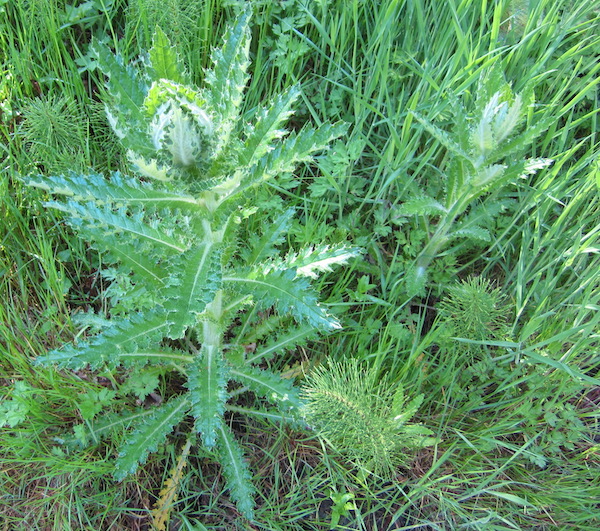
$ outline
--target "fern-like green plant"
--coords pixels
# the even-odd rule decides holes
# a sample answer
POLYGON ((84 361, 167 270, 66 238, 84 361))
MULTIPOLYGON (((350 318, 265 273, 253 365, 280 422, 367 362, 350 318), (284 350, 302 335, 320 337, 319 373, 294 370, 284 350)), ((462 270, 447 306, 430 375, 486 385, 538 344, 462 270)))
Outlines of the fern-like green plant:
POLYGON ((36 164, 44 166, 45 171, 52 172, 64 171, 67 167, 79 169, 86 167, 85 146, 85 118, 78 108, 75 100, 64 97, 33 98, 28 100, 21 110, 22 118, 19 129, 28 152, 32 159, 36 164))
MULTIPOLYGON (((470 277, 449 287, 438 308, 440 317, 454 336, 465 339, 477 341, 488 341, 504 339, 507 331, 507 320, 508 310, 505 298, 501 292, 500 288, 494 286, 490 280, 480 277, 470 277)), ((469 344, 461 343, 460 349, 473 354, 481 351, 481 346, 477 344, 469 344)))
MULTIPOLYGON (((202 443, 219 455, 232 497, 243 515, 253 518, 252 484, 242 450, 223 416, 227 409, 291 421, 300 405, 299 393, 290 381, 265 368, 265 361, 321 333, 340 328, 340 324, 318 301, 318 294, 311 288, 310 278, 356 255, 358 250, 342 246, 315 246, 281 256, 278 249, 288 224, 289 212, 275 220, 249 248, 238 236, 246 218, 261 205, 247 205, 252 189, 293 170, 346 131, 342 124, 305 127, 291 134, 283 128, 300 90, 293 87, 250 115, 240 113, 248 73, 250 35, 246 10, 226 32, 223 46, 212 53, 213 67, 206 74, 204 89, 193 88, 165 34, 157 29, 151 50, 136 68, 125 63, 100 42, 93 47, 99 66, 108 78, 107 112, 112 126, 126 150, 136 175, 74 174, 28 178, 26 183, 51 193, 47 206, 63 212, 67 221, 103 255, 110 267, 103 273, 111 279, 111 318, 99 334, 42 355, 37 362, 71 369, 88 368, 126 371, 131 381, 151 371, 138 393, 159 375, 175 370, 186 380, 158 405, 93 419, 88 440, 96 440, 123 424, 132 426, 116 461, 114 475, 118 480, 135 471, 183 419, 191 419, 202 443), (257 409, 231 404, 232 391, 249 390, 274 406, 257 409)), ((87 439, 80 426, 78 438, 87 439)))
POLYGON ((420 252, 406 276, 406 290, 410 296, 422 294, 426 285, 428 268, 433 260, 454 241, 467 239, 476 242, 489 242, 492 238, 490 232, 481 222, 487 222, 502 210, 504 205, 499 201, 492 205, 490 201, 478 202, 481 197, 502 190, 505 186, 548 166, 552 161, 548 159, 523 159, 522 151, 551 124, 552 118, 548 116, 534 124, 523 128, 522 124, 533 103, 533 91, 530 87, 521 94, 514 94, 498 67, 492 67, 487 74, 482 76, 478 89, 474 112, 470 112, 460 100, 455 100, 453 107, 454 125, 452 132, 447 132, 417 113, 412 113, 420 123, 448 153, 448 164, 442 169, 444 177, 444 197, 436 198, 423 194, 405 201, 396 211, 397 216, 419 216, 430 221, 433 229, 426 244, 420 252))
POLYGON ((398 465, 406 464, 412 452, 418 449, 436 443, 431 430, 418 424, 410 422, 423 401, 425 395, 419 395, 407 402, 402 384, 394 384, 386 376, 380 377, 379 372, 371 368, 362 368, 357 360, 352 359, 340 362, 330 362, 317 368, 308 375, 303 390, 303 413, 308 424, 322 438, 366 473, 390 476, 398 465))

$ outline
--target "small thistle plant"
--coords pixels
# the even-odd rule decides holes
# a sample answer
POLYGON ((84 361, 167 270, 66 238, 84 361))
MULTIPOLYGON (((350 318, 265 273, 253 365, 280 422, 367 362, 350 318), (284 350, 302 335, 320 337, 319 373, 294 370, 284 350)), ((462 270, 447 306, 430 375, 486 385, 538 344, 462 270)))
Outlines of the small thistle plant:
POLYGON ((120 426, 131 426, 116 460, 113 476, 118 480, 136 471, 178 425, 192 425, 204 447, 215 450, 222 464, 230 493, 242 515, 253 518, 253 488, 241 448, 224 418, 227 410, 276 419, 295 420, 300 404, 299 392, 290 381, 263 367, 266 360, 319 334, 340 328, 340 323, 320 304, 309 280, 356 255, 358 251, 341 245, 310 247, 282 256, 278 249, 289 223, 289 213, 271 223, 250 247, 239 236, 245 220, 261 206, 248 204, 253 188, 292 171, 346 131, 342 124, 307 127, 291 134, 283 128, 300 90, 292 88, 250 116, 241 114, 249 57, 249 13, 245 11, 226 33, 223 46, 212 53, 213 64, 201 90, 193 87, 164 33, 157 29, 151 49, 136 68, 125 64, 104 45, 96 42, 94 51, 100 68, 108 78, 107 115, 134 169, 134 176, 71 173, 67 175, 29 177, 26 182, 51 194, 47 206, 63 212, 67 221, 103 255, 110 267, 103 273, 112 280, 110 317, 98 334, 40 356, 37 363, 72 369, 88 368, 117 371, 125 389, 135 389, 139 399, 156 391, 159 376, 175 373, 186 383, 165 392, 160 405, 95 416, 76 429, 79 439, 96 441, 120 426), (273 407, 246 407, 230 403, 243 390, 250 390, 273 407), (257 345, 250 352, 245 345, 257 345))
POLYGON ((427 283, 428 270, 433 260, 448 247, 460 240, 478 243, 491 241, 492 237, 489 230, 480 224, 483 219, 487 223, 506 206, 500 201, 492 208, 489 201, 484 202, 478 201, 482 196, 496 192, 524 177, 531 175, 551 164, 551 159, 520 159, 519 154, 550 125, 549 117, 522 130, 521 125, 534 101, 533 92, 530 87, 521 94, 515 94, 497 67, 493 67, 481 80, 478 89, 474 112, 470 112, 458 98, 453 104, 454 126, 452 132, 446 132, 416 112, 412 113, 422 125, 448 152, 448 163, 442 170, 444 177, 444 197, 436 198, 423 194, 408 200, 397 209, 396 213, 399 217, 418 216, 435 219, 432 232, 427 242, 406 274, 405 281, 406 290, 410 296, 423 294, 427 283))
POLYGON ((397 466, 405 464, 415 450, 435 443, 431 430, 411 421, 425 398, 422 394, 407 402, 402 384, 393 384, 384 375, 383 379, 374 368, 363 369, 355 359, 339 362, 332 362, 318 367, 307 377, 303 392, 305 418, 309 426, 315 429, 316 433, 335 449, 344 455, 365 473, 392 477, 397 466))

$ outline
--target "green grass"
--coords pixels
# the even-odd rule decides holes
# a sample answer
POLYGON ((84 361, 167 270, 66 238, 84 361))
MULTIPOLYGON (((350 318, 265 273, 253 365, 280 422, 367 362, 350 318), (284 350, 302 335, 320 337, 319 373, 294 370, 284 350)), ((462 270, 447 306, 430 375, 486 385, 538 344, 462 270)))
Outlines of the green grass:
MULTIPOLYGON (((402 385, 409 396, 426 395, 416 419, 434 431, 440 442, 411 456, 410 465, 385 478, 366 477, 315 433, 286 429, 262 419, 229 413, 231 426, 247 448, 257 490, 256 522, 251 524, 236 516, 215 460, 208 452, 192 449, 170 517, 182 529, 326 530, 333 518, 332 494, 352 493, 354 506, 342 516, 338 529, 593 529, 598 527, 599 471, 599 278, 598 125, 600 13, 592 0, 468 2, 296 0, 282 3, 256 1, 252 43, 253 63, 246 101, 248 111, 290 85, 301 82, 301 104, 292 126, 342 119, 350 124, 349 132, 318 165, 301 170, 295 187, 275 187, 259 198, 275 213, 293 207, 297 210, 289 246, 345 240, 366 248, 364 258, 317 282, 346 328, 279 361, 272 368, 298 376, 323 360, 354 357, 402 385), (414 111, 448 131, 452 124, 451 102, 458 97, 469 107, 475 100, 481 75, 494 63, 517 92, 533 86, 536 104, 528 110, 528 127, 549 116, 549 124, 521 155, 554 159, 552 167, 478 200, 491 208, 501 200, 506 208, 486 227, 494 234, 490 243, 451 245, 433 261, 428 296, 408 298, 403 287, 406 272, 435 228, 436 218, 421 215, 400 224, 395 212, 415 193, 439 194, 449 154, 413 115, 414 111), (458 280, 481 275, 499 288, 505 299, 503 337, 458 338, 438 309, 458 280)), ((81 421, 79 407, 86 393, 113 386, 114 374, 59 372, 33 364, 35 357, 83 332, 72 320, 73 313, 109 308, 98 271, 103 260, 72 235, 58 218, 40 207, 41 194, 20 188, 17 175, 92 167, 100 172, 127 167, 101 113, 100 90, 103 82, 87 54, 91 37, 103 38, 130 60, 146 47, 160 14, 152 0, 90 1, 80 22, 68 14, 66 1, 0 2, 0 235, 0 413, 14 415, 0 432, 0 521, 8 529, 128 529, 151 523, 150 512, 185 440, 179 433, 133 477, 116 484, 109 478, 119 435, 90 451, 57 445, 64 429, 81 421)), ((201 79, 211 45, 219 44, 223 27, 236 10, 236 1, 181 2, 166 28, 195 79, 201 79)), ((248 221, 249 233, 266 221, 262 215, 248 221)))

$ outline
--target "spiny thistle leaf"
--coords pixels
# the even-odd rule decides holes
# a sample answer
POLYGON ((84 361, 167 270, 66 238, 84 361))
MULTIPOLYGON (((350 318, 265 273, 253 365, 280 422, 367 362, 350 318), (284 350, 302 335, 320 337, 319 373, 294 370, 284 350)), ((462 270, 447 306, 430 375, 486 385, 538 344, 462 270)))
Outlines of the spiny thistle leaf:
POLYGON ((152 526, 155 531, 165 531, 169 520, 169 516, 176 502, 179 485, 183 477, 183 473, 192 445, 192 437, 189 437, 184 446, 177 460, 176 466, 174 467, 159 494, 159 498, 156 502, 152 514, 152 526))
POLYGON ((118 358, 119 362, 125 367, 140 367, 146 364, 160 365, 169 364, 179 365, 192 363, 195 358, 184 351, 161 346, 156 348, 148 348, 132 351, 124 351, 119 353, 118 358))
POLYGON ((173 237, 162 230, 154 227, 143 221, 140 216, 129 216, 123 211, 119 212, 107 207, 101 208, 90 202, 83 204, 72 201, 65 202, 51 201, 44 205, 70 215, 69 221, 73 226, 79 228, 102 229, 110 235, 124 233, 152 246, 162 247, 164 251, 173 251, 181 253, 187 249, 182 241, 185 237, 180 232, 178 238, 173 237))
POLYGON ((247 265, 253 265, 267 258, 271 257, 277 253, 276 246, 283 243, 285 233, 287 232, 291 224, 291 221, 296 211, 290 208, 278 217, 272 224, 268 226, 263 235, 257 240, 251 241, 252 245, 251 249, 247 256, 246 261, 247 265))
POLYGON ((168 402, 156 407, 155 411, 147 417, 143 418, 141 423, 131 436, 127 440, 120 452, 115 467, 114 478, 121 481, 126 475, 134 473, 139 464, 145 463, 147 457, 150 452, 155 452, 175 426, 181 422, 189 410, 189 402, 185 396, 169 399, 168 402))
POLYGON ((443 205, 431 197, 424 196, 422 197, 416 198, 405 202, 394 211, 398 216, 427 215, 445 214, 447 210, 443 205))
POLYGON ((87 227, 80 232, 92 240, 92 247, 97 248, 105 253, 104 258, 106 264, 119 263, 124 268, 128 268, 134 273, 135 281, 143 283, 147 288, 159 290, 163 288, 168 274, 163 264, 158 264, 156 256, 147 249, 142 254, 136 241, 129 240, 121 234, 117 235, 108 235, 104 230, 87 227))
POLYGON ((252 165, 271 150, 273 141, 283 136, 287 132, 280 128, 289 118, 292 113, 291 107, 299 95, 299 89, 294 86, 285 93, 277 96, 269 106, 260 110, 255 117, 256 122, 246 133, 247 137, 240 155, 240 163, 244 165, 252 165))
POLYGON ((345 264, 351 259, 360 255, 361 249, 349 247, 343 244, 339 244, 334 246, 322 245, 314 247, 308 247, 297 253, 289 253, 282 262, 282 269, 295 269, 297 275, 312 278, 318 278, 319 273, 332 271, 335 265, 345 264))
POLYGON ((488 230, 481 227, 476 226, 467 227, 458 229, 449 234, 448 238, 467 238, 473 240, 478 240, 482 241, 487 242, 491 241, 491 236, 488 230))
POLYGON ((146 154, 151 153, 151 145, 145 131, 142 106, 147 90, 147 84, 132 66, 124 66, 121 58, 114 55, 105 44, 96 41, 92 45, 92 52, 98 61, 98 65, 101 71, 108 77, 107 88, 113 99, 110 106, 107 106, 107 116, 113 130, 125 147, 139 153, 146 154))
POLYGON ((83 424, 75 426, 77 435, 68 436, 64 438, 57 438, 58 442, 70 447, 77 446, 86 446, 90 441, 97 442, 111 436, 119 429, 125 429, 134 424, 140 422, 144 418, 151 415, 154 412, 150 409, 138 409, 132 412, 108 413, 97 419, 93 419, 83 424))
POLYGON ((231 376, 237 381, 245 385, 252 391, 258 395, 266 399, 273 404, 277 405, 285 411, 290 409, 297 410, 300 408, 301 404, 299 397, 298 390, 294 388, 291 381, 283 379, 278 375, 267 370, 263 369, 259 369, 249 366, 237 366, 229 369, 231 376))
POLYGON ((147 347, 154 341, 163 337, 168 327, 168 322, 163 314, 157 312, 150 314, 132 315, 128 321, 123 321, 94 337, 89 342, 76 345, 67 345, 60 349, 49 352, 46 356, 38 356, 35 363, 44 364, 56 364, 60 367, 74 369, 80 369, 88 365, 95 370, 105 364, 112 368, 120 363, 120 354, 133 352, 147 347))
POLYGON ((229 428, 223 424, 219 424, 219 438, 217 447, 221 464, 223 465, 228 488, 232 497, 241 513, 250 520, 254 520, 254 488, 251 481, 251 475, 244 459, 242 451, 237 442, 234 438, 229 428))
POLYGON ((216 444, 218 430, 222 423, 222 419, 228 394, 226 388, 228 377, 227 371, 224 365, 221 352, 215 346, 203 346, 198 360, 189 370, 187 385, 192 406, 191 412, 196 420, 196 430, 201 434, 204 445, 208 448, 212 448, 216 444))
POLYGON ((455 141, 448 133, 432 123, 417 112, 411 111, 414 116, 429 133, 453 154, 465 159, 470 160, 470 154, 465 151, 458 142, 455 141))
POLYGON ((334 318, 318 303, 316 295, 310 288, 309 283, 302 278, 297 276, 294 270, 274 271, 266 273, 257 272, 250 276, 235 276, 229 275, 223 278, 224 283, 235 284, 235 288, 252 295, 257 305, 265 309, 275 306, 282 312, 289 312, 300 322, 305 321, 322 330, 340 329, 340 323, 334 318))
POLYGON ((184 74, 184 68, 179 59, 179 57, 166 35, 158 26, 154 35, 152 47, 149 52, 150 60, 150 64, 149 73, 154 80, 162 79, 166 79, 181 83, 189 81, 184 74))
POLYGON ((84 176, 74 173, 67 175, 52 176, 48 177, 40 176, 28 178, 28 185, 45 190, 53 194, 66 196, 76 202, 94 202, 100 206, 107 203, 117 206, 132 205, 148 205, 153 207, 179 209, 198 211, 198 204, 195 198, 187 195, 169 191, 158 190, 151 186, 136 179, 123 177, 120 173, 116 172, 109 179, 99 174, 89 174, 84 176))
POLYGON ((270 359, 273 357, 286 351, 290 351, 304 344, 308 341, 315 338, 318 333, 316 328, 308 324, 301 324, 294 328, 290 327, 282 333, 275 337, 273 337, 251 355, 248 356, 246 362, 248 363, 255 364, 261 361, 270 359))
POLYGON ((219 246, 207 243, 203 243, 181 254, 171 265, 173 270, 178 272, 170 278, 171 284, 162 294, 166 299, 165 306, 170 323, 169 338, 176 339, 182 337, 187 327, 195 323, 198 317, 204 310, 207 304, 212 301, 221 284, 221 265, 220 261, 221 253, 219 246))
POLYGON ((224 39, 224 46, 213 49, 212 58, 213 68, 206 73, 206 83, 210 86, 212 107, 220 110, 223 120, 231 120, 237 118, 237 109, 240 105, 248 76, 246 71, 249 65, 249 56, 250 34, 248 23, 251 11, 246 10, 238 19, 235 25, 227 29, 224 39))
POLYGON ((326 149, 330 142, 344 134, 347 128, 345 124, 339 123, 337 124, 325 124, 317 130, 307 127, 296 134, 291 134, 272 150, 263 157, 252 169, 243 182, 238 192, 242 192, 245 188, 258 185, 277 176, 284 175, 294 170, 299 163, 311 160, 314 153, 326 149))

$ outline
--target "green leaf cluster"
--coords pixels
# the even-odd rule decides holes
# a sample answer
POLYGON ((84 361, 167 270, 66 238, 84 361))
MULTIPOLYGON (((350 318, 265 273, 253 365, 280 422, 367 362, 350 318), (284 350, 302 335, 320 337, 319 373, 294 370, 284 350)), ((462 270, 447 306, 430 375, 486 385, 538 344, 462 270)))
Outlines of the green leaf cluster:
MULTIPOLYGON (((206 72, 204 88, 193 87, 165 34, 157 29, 153 47, 137 66, 127 65, 104 44, 96 43, 93 49, 100 69, 108 77, 106 103, 109 121, 127 152, 134 176, 68 173, 64 175, 29 177, 25 182, 50 194, 46 205, 63 213, 67 222, 104 255, 105 275, 113 281, 111 314, 100 333, 45 354, 37 362, 72 369, 124 369, 132 381, 149 370, 154 377, 123 386, 141 398, 153 392, 148 385, 170 370, 183 375, 185 383, 149 411, 143 407, 90 422, 97 412, 87 399, 82 403, 93 441, 120 425, 131 425, 116 462, 114 477, 120 480, 137 469, 179 423, 190 417, 204 447, 217 450, 232 496, 243 515, 253 518, 252 478, 238 443, 224 418, 234 381, 270 403, 277 417, 293 419, 301 404, 298 390, 287 380, 257 364, 322 333, 339 328, 341 324, 320 303, 310 280, 357 255, 359 250, 342 245, 310 247, 280 258, 278 247, 287 229, 292 210, 263 230, 252 247, 238 237, 251 204, 249 191, 309 161, 345 130, 342 124, 325 124, 317 129, 307 126, 292 134, 284 128, 299 92, 295 87, 254 111, 253 117, 241 113, 249 60, 249 12, 245 10, 225 34, 224 45, 212 53, 213 67, 206 72), (256 349, 248 353, 244 345, 256 344, 256 349)), ((79 428, 79 440, 87 439, 79 428)))

